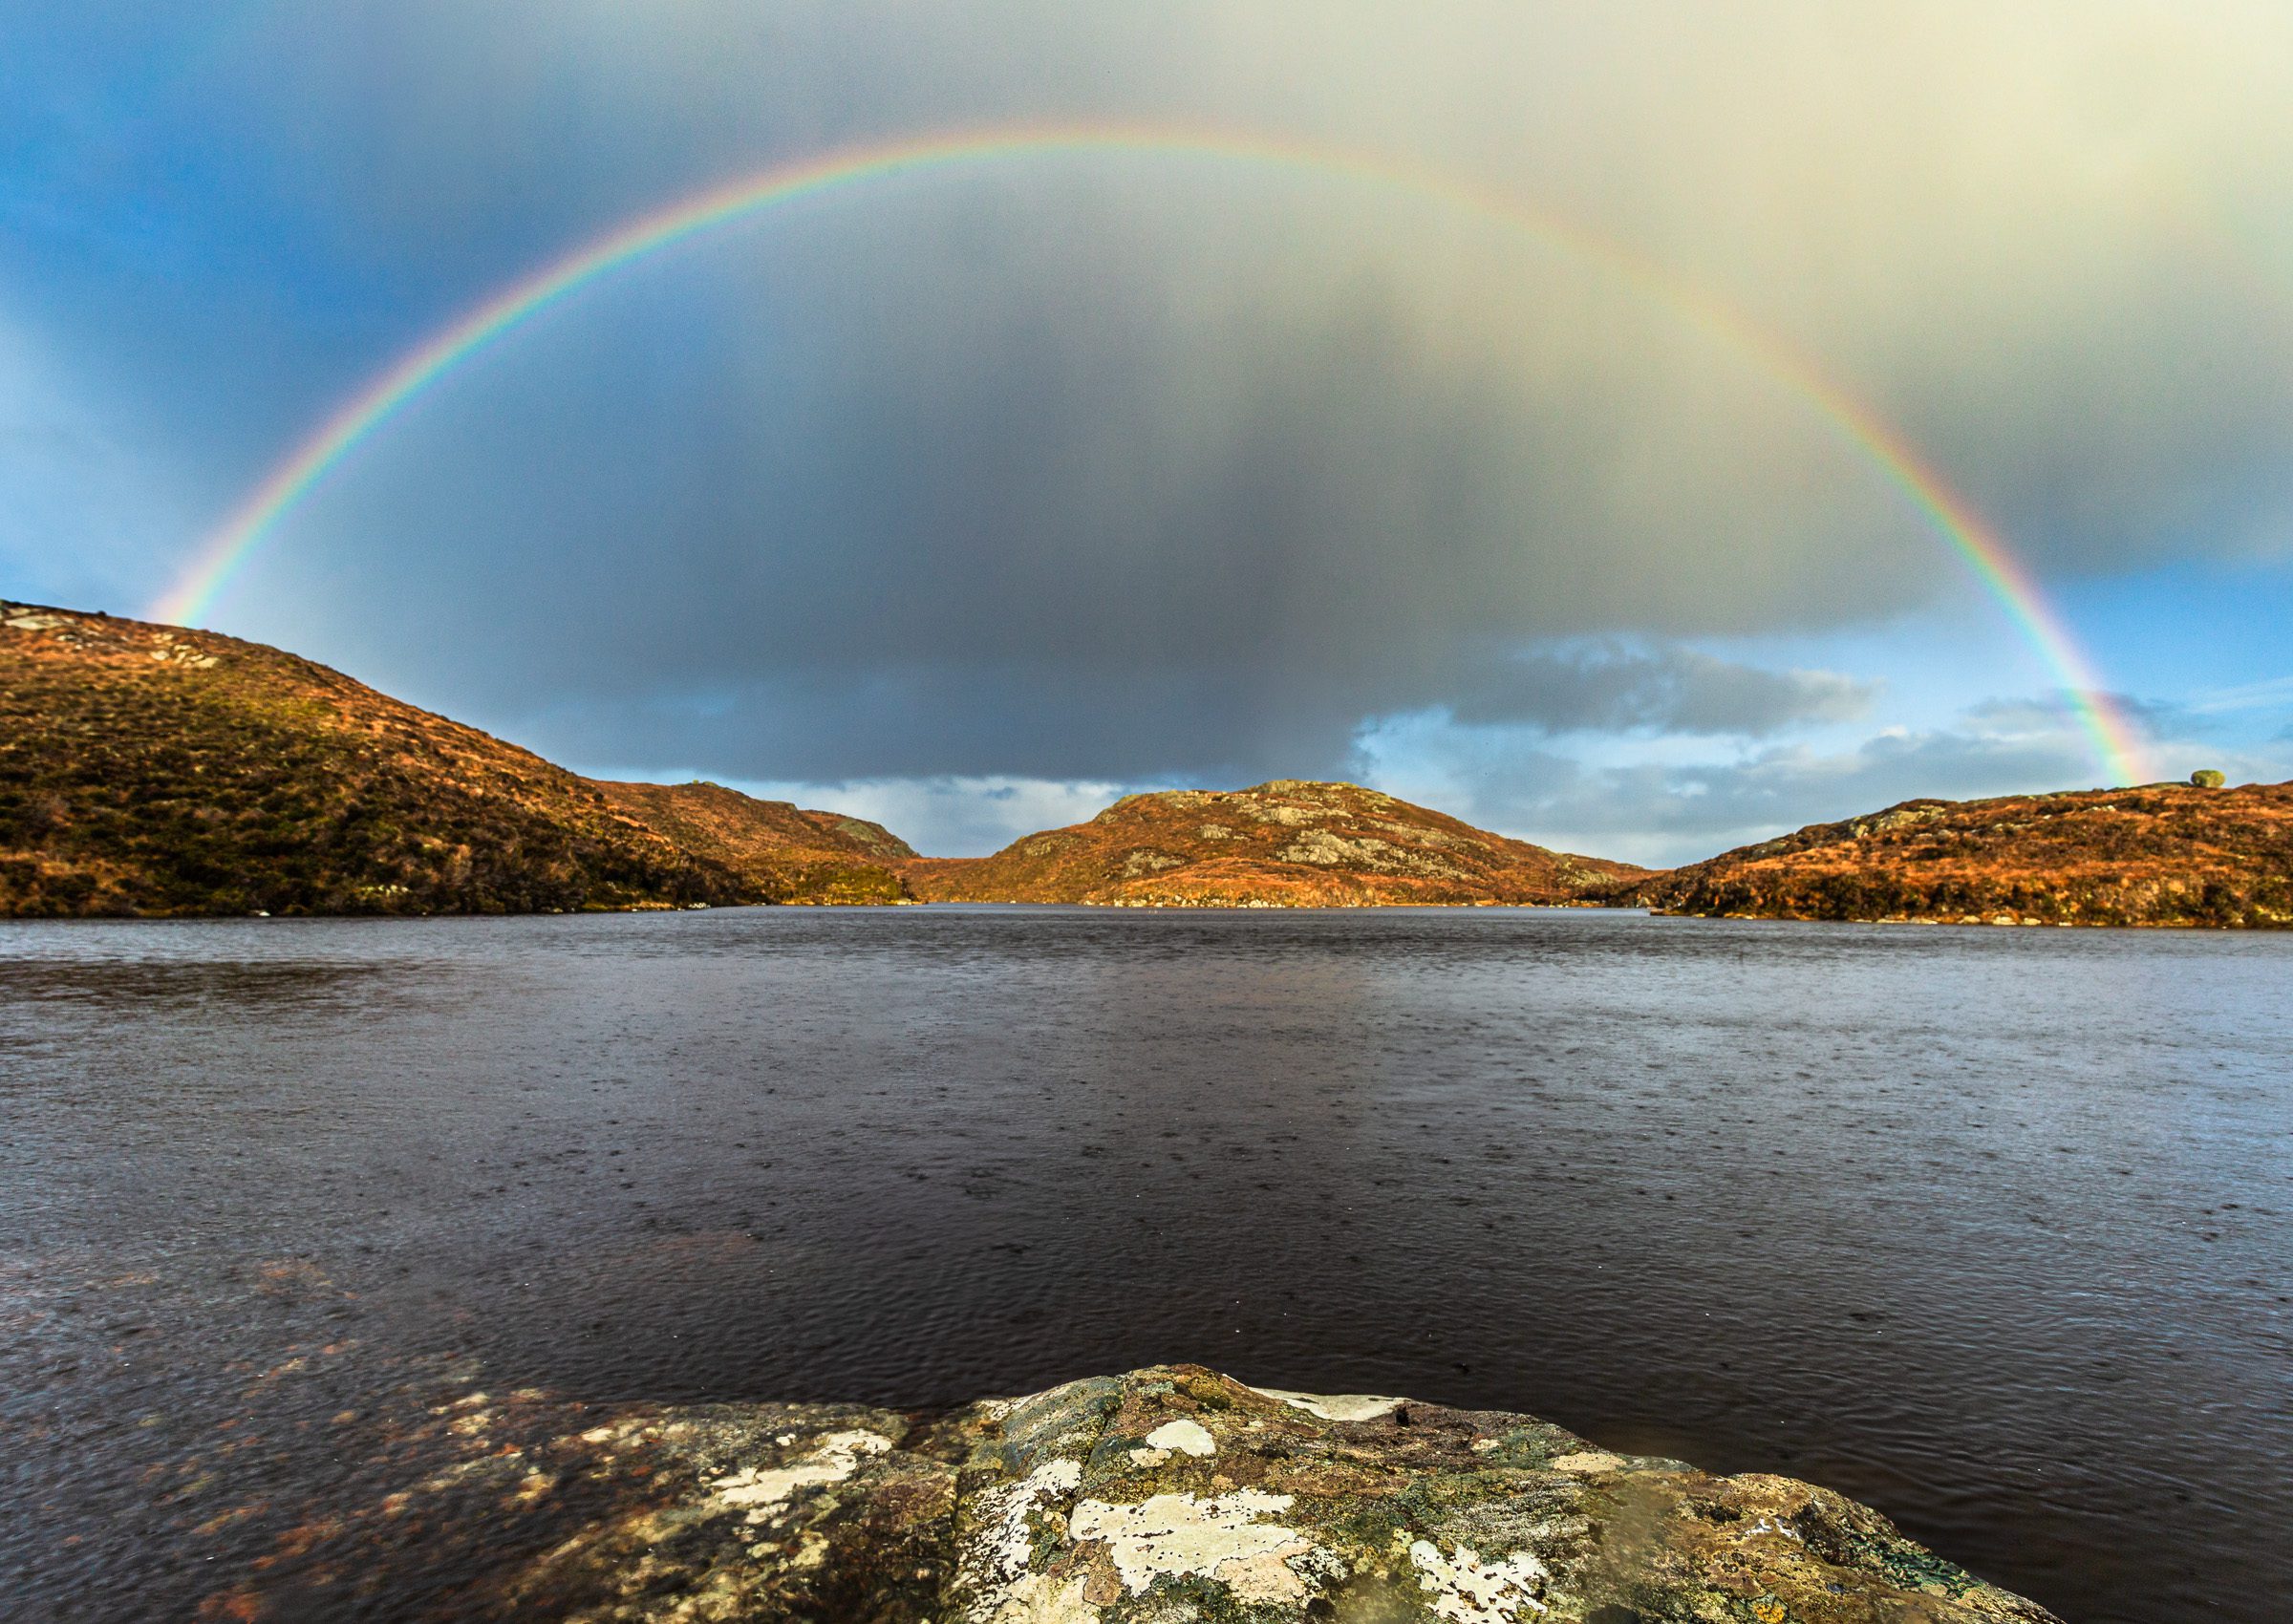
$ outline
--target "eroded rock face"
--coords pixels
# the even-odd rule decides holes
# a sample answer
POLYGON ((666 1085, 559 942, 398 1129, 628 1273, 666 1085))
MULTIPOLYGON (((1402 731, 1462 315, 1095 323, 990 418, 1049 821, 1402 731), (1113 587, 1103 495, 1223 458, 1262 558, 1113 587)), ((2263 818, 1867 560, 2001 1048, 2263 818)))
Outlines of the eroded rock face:
POLYGON ((558 1477, 577 1476, 614 1507, 502 1582, 486 1614, 585 1621, 870 1620, 889 1624, 1105 1624, 1334 1619, 1356 1624, 1610 1624, 1736 1620, 1751 1624, 2051 1620, 2050 1613, 1982 1582, 1904 1538, 1880 1515, 1829 1491, 1778 1476, 1713 1477, 1673 1460, 1615 1456, 1533 1418, 1381 1399, 1261 1392, 1198 1367, 1173 1366, 1073 1382, 1023 1400, 985 1401, 919 1426, 893 1413, 845 1406, 718 1406, 630 1414, 543 1448, 558 1477))

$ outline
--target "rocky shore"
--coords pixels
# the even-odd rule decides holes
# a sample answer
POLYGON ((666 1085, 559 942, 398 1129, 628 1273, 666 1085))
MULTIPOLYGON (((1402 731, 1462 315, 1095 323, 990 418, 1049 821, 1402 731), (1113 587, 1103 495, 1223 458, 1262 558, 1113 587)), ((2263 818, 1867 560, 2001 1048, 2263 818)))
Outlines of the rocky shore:
MULTIPOLYGON (((460 1599, 456 1615, 626 1624, 719 1620, 868 1620, 877 1624, 1104 1624, 1329 1619, 1360 1624, 1921 1624, 2054 1618, 2046 1609, 1994 1588, 1906 1539, 1878 1513, 1820 1487, 1772 1475, 1716 1477, 1674 1460, 1615 1455, 1535 1418, 1389 1399, 1260 1391, 1200 1367, 1177 1365, 1074 1381, 1029 1398, 983 1401, 934 1419, 850 1405, 714 1405, 556 1415, 556 1431, 479 1394, 438 1412, 462 1460, 395 1495, 369 1519, 364 1541, 399 1547, 419 1528, 518 1523, 555 1501, 566 1511, 542 1547, 460 1599)), ((274 1616, 252 1592, 219 1599, 218 1616, 274 1616)))

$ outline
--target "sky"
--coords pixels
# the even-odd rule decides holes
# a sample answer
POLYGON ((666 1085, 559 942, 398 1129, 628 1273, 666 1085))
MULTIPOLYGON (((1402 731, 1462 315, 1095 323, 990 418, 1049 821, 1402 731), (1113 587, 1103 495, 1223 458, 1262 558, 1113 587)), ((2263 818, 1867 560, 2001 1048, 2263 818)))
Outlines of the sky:
POLYGON ((0 0, 0 596, 140 615, 166 598, 248 494, 377 374, 504 288, 629 223, 721 184, 874 144, 1041 126, 1135 127, 1173 137, 881 176, 744 217, 601 275, 452 369, 327 470, 199 615, 603 776, 718 781, 882 819, 929 853, 978 853, 1144 788, 1345 777, 1549 845, 1663 865, 1917 796, 1967 797, 2111 782, 2054 665, 1808 375, 1906 447, 2008 549, 2131 730, 2145 775, 2293 778, 2293 11, 2279 3, 1461 3, 652 0, 140 4, 0 0), (1322 155, 1270 163, 1218 147, 1322 155))

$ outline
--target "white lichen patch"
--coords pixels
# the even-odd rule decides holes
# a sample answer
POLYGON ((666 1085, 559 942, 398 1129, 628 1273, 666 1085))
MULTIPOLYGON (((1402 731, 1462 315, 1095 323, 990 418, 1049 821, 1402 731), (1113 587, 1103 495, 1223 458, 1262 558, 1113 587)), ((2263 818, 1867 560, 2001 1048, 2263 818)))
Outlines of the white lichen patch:
POLYGON ((1540 1614, 1551 1610, 1539 1595, 1550 1573, 1532 1553, 1519 1550, 1496 1563, 1484 1563, 1472 1548, 1459 1545, 1453 1558, 1445 1558, 1433 1543, 1420 1539, 1409 1547, 1410 1561, 1418 1569, 1420 1586, 1432 1596, 1431 1612, 1454 1624, 1514 1624, 1525 1607, 1540 1614))
POLYGON ((1363 1421, 1386 1415, 1407 1401, 1403 1399, 1370 1395, 1325 1395, 1260 1388, 1253 1390, 1328 1421, 1363 1421))
POLYGON ((1183 1419, 1170 1421, 1155 1429, 1146 1436, 1146 1442, 1151 1449, 1173 1450, 1199 1458, 1211 1457, 1216 1453, 1216 1442, 1210 1432, 1194 1421, 1183 1419))
POLYGON ((1073 1459, 1056 1458, 1038 1466, 1023 1479, 981 1492, 982 1531, 972 1556, 989 1583, 1008 1584, 1029 1573, 1035 1542, 1030 1519, 1049 1500, 1071 1494, 1082 1483, 1082 1464, 1073 1459))
POLYGON ((862 1459, 893 1449, 894 1441, 868 1430, 826 1434, 804 1459, 790 1466, 761 1469, 748 1465, 712 1481, 709 1486, 725 1506, 748 1510, 748 1523, 762 1523, 800 1488, 845 1480, 857 1470, 862 1459))
POLYGON ((1101 1613, 1084 1596, 1084 1580, 1077 1576, 1061 1580, 1030 1572, 1004 1588, 972 1616, 983 1624, 1096 1624, 1101 1613))
POLYGON ((1294 1497, 1251 1488, 1203 1500, 1188 1493, 1155 1495, 1142 1504, 1125 1506, 1086 1499, 1078 1504, 1068 1522, 1074 1539, 1104 1541, 1122 1584, 1133 1594, 1144 1593, 1158 1577, 1201 1575, 1225 1583, 1238 1600, 1248 1603, 1301 1602, 1308 1589, 1287 1559, 1309 1556, 1317 1548, 1299 1530, 1258 1519, 1290 1508, 1294 1497))

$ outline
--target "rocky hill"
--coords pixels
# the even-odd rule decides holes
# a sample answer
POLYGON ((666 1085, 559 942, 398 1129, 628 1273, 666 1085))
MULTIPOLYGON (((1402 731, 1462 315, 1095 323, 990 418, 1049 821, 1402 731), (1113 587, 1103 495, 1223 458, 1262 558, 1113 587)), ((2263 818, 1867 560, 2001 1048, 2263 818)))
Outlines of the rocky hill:
POLYGON ((0 604, 0 916, 332 912, 486 912, 782 901, 898 900, 906 886, 878 857, 907 852, 880 830, 698 784, 667 789, 594 783, 495 737, 385 696, 335 672, 268 647, 204 632, 27 605, 0 604))
POLYGON ((1344 783, 1277 780, 1236 792, 1172 791, 1128 796, 1085 823, 1028 836, 987 859, 922 860, 905 865, 917 895, 928 900, 1106 904, 1122 906, 1348 906, 1430 904, 1559 904, 1647 874, 1628 865, 1558 853, 1478 829, 1452 818, 1369 789, 1344 783))
POLYGON ((2121 789, 2011 797, 1962 802, 1918 799, 1859 819, 1820 824, 1618 888, 1611 898, 1693 914, 1848 920, 1937 920, 1954 923, 2293 927, 2293 783, 2229 788, 2166 783, 2121 789))
POLYGON ((440 1617, 571 1620, 869 1620, 876 1624, 1177 1624, 1177 1620, 1364 1624, 2059 1624, 2054 1615, 1912 1542, 1879 1513, 1830 1490, 1778 1475, 1716 1476, 1676 1460, 1613 1453, 1535 1417, 1390 1399, 1264 1391, 1197 1366, 1174 1365, 1098 1378, 924 1418, 857 1405, 745 1403, 572 1408, 537 1390, 470 1395, 437 1407, 415 1437, 394 1436, 385 1469, 400 1479, 374 1507, 296 1529, 288 1578, 256 1577, 212 1595, 199 1616, 268 1621, 305 1617, 309 1596, 357 1596, 392 1567, 420 1560, 440 1617))
POLYGON ((1665 873, 1551 851, 1355 785, 1281 780, 1236 792, 1169 791, 1127 797, 1085 823, 1032 835, 985 859, 923 859, 880 825, 698 782, 672 785, 591 781, 488 735, 395 700, 310 660, 214 633, 0 602, 0 915, 519 911, 773 902, 995 901, 1158 906, 1643 903, 1661 911, 1788 918, 2119 925, 2293 926, 2293 784, 2221 787, 2177 784, 1953 802, 1927 799, 1791 834, 1665 873))

